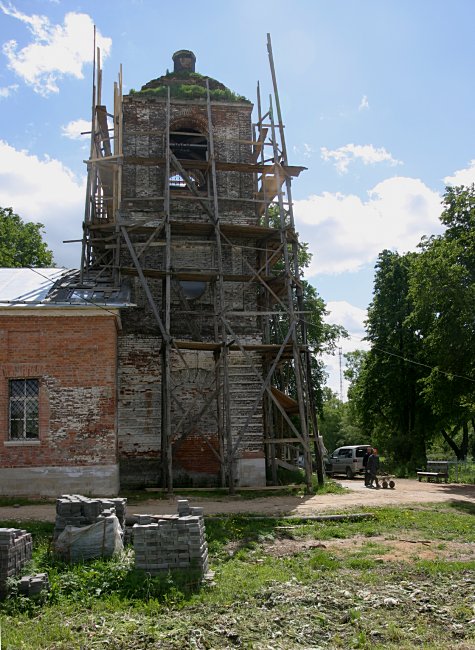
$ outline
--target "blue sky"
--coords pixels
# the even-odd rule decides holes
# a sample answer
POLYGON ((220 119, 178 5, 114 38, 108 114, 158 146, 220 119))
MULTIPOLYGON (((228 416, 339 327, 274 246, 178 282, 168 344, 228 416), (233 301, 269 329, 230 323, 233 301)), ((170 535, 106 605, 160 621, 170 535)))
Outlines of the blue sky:
MULTIPOLYGON (((0 206, 11 206, 25 219, 45 223, 47 240, 58 264, 75 268, 79 262, 79 246, 60 242, 80 238, 84 201, 85 158, 89 155, 87 141, 79 135, 91 116, 92 28, 95 23, 103 55, 105 102, 111 107, 112 86, 122 62, 125 93, 172 69, 171 55, 178 49, 192 49, 197 57, 196 70, 219 80, 254 101, 257 80, 261 81, 262 95, 268 97, 270 82, 266 48, 266 33, 271 32, 290 161, 309 168, 293 185, 297 226, 303 241, 309 242, 314 258, 307 276, 328 304, 331 320, 345 324, 353 336, 342 344, 343 351, 361 347, 362 321, 371 298, 374 261, 384 247, 403 252, 414 249, 422 236, 439 232, 440 199, 446 184, 467 184, 475 181, 475 85, 473 81, 475 3, 471 0, 372 0, 276 0, 267 6, 246 0, 227 2, 213 0, 169 2, 158 0, 67 0, 0 0, 0 206)), ((339 392, 338 359, 328 359, 332 388, 339 392)))

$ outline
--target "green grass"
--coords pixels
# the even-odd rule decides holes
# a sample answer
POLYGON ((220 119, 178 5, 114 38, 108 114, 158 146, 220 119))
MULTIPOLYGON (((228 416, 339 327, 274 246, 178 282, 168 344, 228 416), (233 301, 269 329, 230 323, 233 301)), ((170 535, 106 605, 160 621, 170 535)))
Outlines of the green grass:
POLYGON ((0 507, 8 507, 23 506, 45 504, 51 504, 55 503, 55 499, 41 498, 35 499, 23 497, 10 497, 2 496, 0 499, 0 507))
POLYGON ((473 585, 475 581, 475 562, 450 561, 444 558, 452 542, 474 542, 475 538, 473 510, 454 506, 426 506, 422 508, 376 508, 374 520, 323 522, 294 521, 245 517, 205 518, 214 582, 200 585, 194 576, 182 572, 153 577, 133 569, 133 554, 131 550, 112 560, 98 560, 72 566, 56 561, 50 552, 51 524, 33 523, 23 524, 34 536, 34 559, 26 571, 48 571, 52 591, 36 601, 18 597, 14 592, 0 606, 3 648, 50 649, 109 648, 131 650, 146 648, 186 649, 267 648, 290 650, 304 647, 394 649, 475 647, 475 632, 468 622, 473 619, 473 585), (430 560, 405 558, 405 562, 378 559, 388 552, 392 539, 428 539, 437 557, 430 560), (272 555, 272 542, 297 542, 296 551, 281 557, 272 555), (297 543, 318 541, 328 547, 305 548, 297 543), (339 551, 328 542, 341 539, 350 541, 339 551), (387 541, 373 540, 373 536, 384 536, 387 541), (350 539, 360 540, 353 548, 350 539))

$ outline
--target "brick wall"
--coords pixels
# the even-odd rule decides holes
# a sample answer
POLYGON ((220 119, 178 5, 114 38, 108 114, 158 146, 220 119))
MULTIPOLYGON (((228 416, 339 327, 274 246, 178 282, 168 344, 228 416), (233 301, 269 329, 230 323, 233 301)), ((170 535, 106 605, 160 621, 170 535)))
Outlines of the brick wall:
POLYGON ((79 316, 64 312, 62 316, 36 316, 30 313, 23 315, 0 315, 0 467, 84 466, 93 465, 114 465, 117 461, 116 420, 116 320, 113 315, 79 316), (19 379, 34 378, 39 380, 39 440, 9 441, 9 379, 19 379))
MULTIPOLYGON (((153 158, 164 158, 164 134, 166 126, 166 100, 158 98, 145 98, 134 95, 124 97, 124 130, 123 147, 124 155, 123 178, 123 199, 129 199, 163 196, 164 188, 163 170, 155 165, 147 166, 128 163, 128 157, 153 158)), ((212 102, 213 135, 216 159, 221 162, 238 162, 247 163, 251 161, 251 145, 247 144, 252 138, 251 113, 253 106, 249 104, 212 102)), ((254 188, 253 174, 225 171, 217 171, 218 194, 221 199, 220 218, 222 223, 256 224, 256 213, 253 205, 245 202, 238 204, 224 199, 252 199, 254 188)), ((206 101, 174 101, 171 105, 171 129, 190 126, 207 134, 208 128, 206 101)), ((208 222, 208 216, 196 202, 172 200, 173 219, 187 219, 191 216, 195 220, 208 222)), ((140 217, 139 203, 134 203, 135 217, 140 217)))
MULTIPOLYGON (((123 331, 119 341, 119 386, 118 431, 122 485, 156 485, 160 479, 161 383, 160 338, 156 321, 139 280, 134 278, 132 282, 132 300, 138 306, 122 312, 123 331)), ((170 364, 173 398, 171 403, 174 480, 178 483, 218 482, 221 464, 213 451, 219 450, 216 388, 213 352, 183 352, 182 356, 172 351, 170 364), (204 412, 199 412, 205 402, 207 406, 204 412)), ((133 96, 124 97, 123 168, 121 218, 131 225, 147 222, 149 226, 158 226, 163 215, 164 167, 155 162, 165 156, 166 101, 160 98, 133 96), (144 160, 151 164, 137 164, 137 158, 144 160)), ((193 232, 193 224, 210 224, 210 217, 197 201, 180 198, 171 192, 171 222, 185 228, 172 230, 171 265, 175 271, 218 272, 218 252, 214 233, 193 232)), ((233 352, 230 358, 231 427, 234 440, 241 439, 238 458, 263 453, 262 404, 256 398, 260 389, 259 380, 253 372, 250 363, 241 353, 233 352), (254 406, 255 411, 247 422, 247 416, 254 406)), ((212 103, 212 121, 216 159, 221 162, 251 163, 251 105, 243 103, 212 103)), ((171 300, 171 336, 176 339, 214 341, 223 334, 215 329, 217 284, 209 280, 202 295, 186 304, 172 281, 171 300)), ((255 207, 249 200, 254 198, 254 174, 218 171, 217 178, 221 224, 255 225, 259 222, 255 207)), ((250 268, 259 269, 254 239, 234 237, 229 241, 223 239, 221 262, 225 274, 250 275, 250 268)), ((206 101, 173 101, 171 105, 170 130, 191 129, 206 134, 208 130, 206 101)), ((238 312, 245 310, 256 312, 260 288, 253 282, 227 282, 223 283, 227 309, 238 312)), ((262 341, 256 316, 238 314, 226 316, 234 334, 251 342, 262 341)), ((164 247, 156 244, 147 248, 140 258, 142 269, 164 270, 164 247)), ((156 304, 162 308, 162 279, 148 277, 148 284, 156 304)), ((145 243, 150 233, 133 227, 129 232, 135 244, 145 243)), ((121 266, 133 266, 128 251, 122 248, 121 266)), ((252 359, 260 369, 259 357, 253 354, 252 359)))

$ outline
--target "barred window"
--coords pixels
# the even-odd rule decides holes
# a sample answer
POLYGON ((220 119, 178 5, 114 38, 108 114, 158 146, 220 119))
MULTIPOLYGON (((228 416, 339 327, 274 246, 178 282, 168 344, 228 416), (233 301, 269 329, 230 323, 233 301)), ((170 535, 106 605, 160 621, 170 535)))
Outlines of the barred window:
POLYGON ((39 383, 38 379, 15 379, 9 381, 9 429, 10 439, 17 440, 37 439, 39 436, 39 424, 38 420, 39 410, 39 383))

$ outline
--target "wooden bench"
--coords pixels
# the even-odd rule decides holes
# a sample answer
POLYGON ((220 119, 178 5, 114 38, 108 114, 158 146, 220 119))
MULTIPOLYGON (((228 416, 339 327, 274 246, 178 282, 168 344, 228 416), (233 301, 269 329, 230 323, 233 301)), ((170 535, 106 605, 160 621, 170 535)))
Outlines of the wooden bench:
POLYGON ((433 478, 438 483, 441 478, 445 479, 445 483, 449 482, 448 481, 449 469, 449 463, 446 461, 427 461, 427 465, 426 470, 417 470, 418 481, 421 481, 422 477, 426 477, 428 482, 431 482, 433 478))

